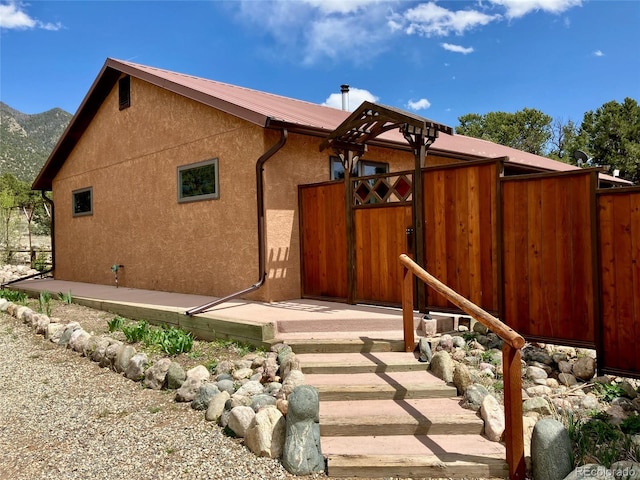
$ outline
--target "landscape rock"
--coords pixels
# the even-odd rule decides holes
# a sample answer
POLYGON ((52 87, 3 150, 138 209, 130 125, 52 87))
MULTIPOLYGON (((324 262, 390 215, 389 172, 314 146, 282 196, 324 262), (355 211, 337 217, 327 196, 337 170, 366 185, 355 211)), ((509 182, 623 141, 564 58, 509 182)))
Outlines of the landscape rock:
POLYGON ((571 442, 567 431, 562 423, 556 420, 549 418, 543 418, 536 423, 533 431, 531 448, 533 476, 536 480, 557 480, 560 478, 564 478, 571 473, 573 466, 573 458, 571 442))
POLYGON ((308 385, 302 385, 295 388, 289 397, 288 412, 286 418, 286 436, 283 454, 282 463, 286 470, 295 475, 309 475, 316 472, 325 472, 325 463, 320 443, 319 408, 318 390, 308 385))
POLYGON ((162 358, 155 363, 149 368, 145 372, 143 383, 145 387, 155 390, 161 390, 165 384, 167 373, 172 362, 170 358, 162 358))
POLYGON ((464 364, 458 362, 455 367, 453 378, 453 382, 456 387, 458 395, 463 395, 469 386, 473 384, 473 382, 469 368, 464 364))
POLYGON ((499 442, 502 438, 505 428, 505 422, 504 409, 493 395, 486 395, 482 402, 480 412, 485 423, 484 428, 485 434, 490 441, 499 442))
POLYGON ((210 373, 204 365, 199 365, 187 371, 186 378, 184 382, 176 392, 175 400, 179 402, 190 402, 194 399, 196 394, 203 382, 208 381, 210 377, 210 373))
POLYGON ((142 380, 146 368, 148 364, 148 358, 145 352, 134 354, 124 372, 125 377, 131 380, 136 381, 142 380))
POLYGON ((595 359, 589 356, 582 356, 576 361, 573 366, 573 375, 578 379, 586 381, 592 379, 596 372, 596 363, 595 359))
POLYGON ((484 399, 489 393, 487 389, 482 385, 477 383, 468 387, 464 393, 463 402, 462 406, 465 408, 477 411, 481 408, 482 403, 484 399))
POLYGON ((115 361, 113 366, 116 372, 121 373, 125 372, 131 360, 137 353, 134 347, 130 345, 124 345, 117 351, 115 361))
POLYGON ((538 413, 542 415, 551 415, 551 410, 550 405, 546 399, 541 397, 533 397, 528 399, 523 402, 523 413, 530 412, 534 412, 538 413))
POLYGON ((244 438, 248 429, 249 429, 256 415, 255 411, 251 407, 245 406, 239 406, 232 409, 229 417, 227 427, 231 429, 235 433, 237 437, 244 438))
POLYGON ((304 373, 300 370, 292 370, 284 381, 281 390, 285 396, 289 396, 297 387, 304 385, 305 381, 304 373))
POLYGON ((432 358, 431 344, 426 337, 422 337, 419 341, 419 352, 420 350, 419 360, 420 362, 429 363, 432 358))
POLYGON ((433 374, 447 383, 451 383, 453 381, 454 365, 453 360, 448 352, 444 350, 441 350, 436 352, 433 356, 430 364, 430 368, 433 374))
POLYGON ((235 393, 238 395, 248 396, 252 396, 264 393, 264 386, 258 381, 248 381, 241 386, 235 393))
POLYGON ((167 389, 176 390, 180 388, 184 382, 186 378, 186 373, 182 367, 178 362, 172 361, 167 371, 166 377, 166 381, 167 389))
POLYGON ((195 410, 207 410, 211 399, 220 393, 220 391, 216 385, 212 383, 203 383, 195 394, 194 398, 191 403, 191 407, 195 410))
POLYGON ((251 407, 257 412, 264 408, 272 406, 275 407, 276 405, 276 398, 270 395, 264 394, 260 394, 252 397, 251 407))
POLYGON ((245 436, 245 444, 252 452, 258 456, 276 459, 282 457, 284 447, 286 430, 286 422, 285 418, 277 408, 265 408, 256 414, 252 423, 245 436))
POLYGON ((205 418, 207 421, 218 422, 224 411, 226 402, 230 399, 230 394, 226 391, 221 391, 220 394, 216 395, 210 399, 207 410, 205 414, 205 418))

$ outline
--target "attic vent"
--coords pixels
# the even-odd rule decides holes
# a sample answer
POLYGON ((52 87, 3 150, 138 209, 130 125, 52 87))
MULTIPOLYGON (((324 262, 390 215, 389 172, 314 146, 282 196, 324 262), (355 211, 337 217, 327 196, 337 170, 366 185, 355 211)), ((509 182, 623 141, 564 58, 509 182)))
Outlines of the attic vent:
POLYGON ((119 80, 119 109, 122 110, 126 108, 130 107, 131 103, 130 86, 130 76, 125 76, 119 80))

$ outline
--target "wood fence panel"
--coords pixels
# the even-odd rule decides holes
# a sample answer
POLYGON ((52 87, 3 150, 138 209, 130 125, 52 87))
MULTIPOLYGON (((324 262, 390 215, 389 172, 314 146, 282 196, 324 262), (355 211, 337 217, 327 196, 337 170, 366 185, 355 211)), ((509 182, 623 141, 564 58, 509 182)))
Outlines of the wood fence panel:
MULTIPOLYGON (((498 279, 497 256, 498 246, 496 234, 497 208, 498 162, 493 161, 474 165, 451 166, 423 169, 424 194, 426 270, 459 293, 491 313, 498 311, 498 279)), ((427 310, 458 309, 441 295, 427 286, 427 310)))
POLYGON ((402 301, 402 281, 403 277, 402 268, 398 260, 400 254, 409 252, 406 229, 412 225, 412 207, 408 205, 387 205, 375 208, 357 208, 354 212, 355 216, 356 270, 357 291, 356 296, 359 302, 400 305, 402 301))
POLYGON ((573 345, 595 345, 594 324, 595 320, 594 283, 595 226, 591 200, 595 189, 595 173, 589 171, 569 174, 508 177, 501 179, 502 201, 502 233, 504 322, 527 337, 573 345))
POLYGON ((640 356, 637 352, 637 339, 640 335, 640 188, 600 190, 597 197, 599 232, 599 268, 601 277, 601 292, 600 296, 602 325, 601 330, 601 340, 603 355, 601 366, 607 372, 636 376, 640 375, 640 356))
POLYGON ((345 300, 347 296, 347 256, 344 187, 344 182, 318 185, 304 186, 299 187, 301 246, 303 285, 303 296, 310 297, 324 297, 345 300))

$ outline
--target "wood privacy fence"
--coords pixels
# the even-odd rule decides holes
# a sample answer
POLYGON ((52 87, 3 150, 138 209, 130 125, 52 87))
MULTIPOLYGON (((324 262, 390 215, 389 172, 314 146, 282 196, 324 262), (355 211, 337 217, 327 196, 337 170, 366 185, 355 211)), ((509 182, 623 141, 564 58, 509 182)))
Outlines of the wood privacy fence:
MULTIPOLYGON (((503 159, 426 168, 422 170, 423 187, 423 207, 425 270, 463 296, 500 319, 529 339, 568 345, 597 348, 599 371, 630 376, 640 376, 640 356, 636 353, 635 339, 640 338, 640 187, 598 189, 598 171, 588 169, 557 173, 502 177, 503 159)), ((385 191, 400 173, 354 179, 368 188, 353 191, 368 192, 354 199, 354 245, 347 244, 344 183, 340 182, 303 186, 299 189, 301 233, 303 296, 346 301, 348 294, 347 249, 355 249, 357 302, 391 305, 401 305, 402 270, 397 259, 400 253, 413 254, 411 232, 415 222, 408 192, 400 201, 388 201, 385 191)), ((421 284, 415 290, 425 289, 423 311, 454 311, 459 309, 438 292, 421 284)), ((403 178, 411 183, 411 173, 405 173, 403 178)))

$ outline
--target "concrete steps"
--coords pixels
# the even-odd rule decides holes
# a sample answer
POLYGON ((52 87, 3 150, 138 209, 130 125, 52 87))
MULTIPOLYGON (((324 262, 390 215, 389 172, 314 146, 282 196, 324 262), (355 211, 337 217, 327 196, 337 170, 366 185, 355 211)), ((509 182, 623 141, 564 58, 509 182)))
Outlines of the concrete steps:
POLYGON ((322 451, 327 459, 328 475, 332 477, 352 477, 375 478, 393 477, 412 478, 506 478, 508 474, 505 449, 502 444, 491 442, 482 436, 483 422, 476 413, 460 406, 455 387, 446 384, 426 370, 426 365, 418 362, 415 354, 390 351, 343 352, 327 353, 332 348, 322 348, 317 352, 297 353, 307 384, 317 387, 320 397, 320 427, 322 451))

